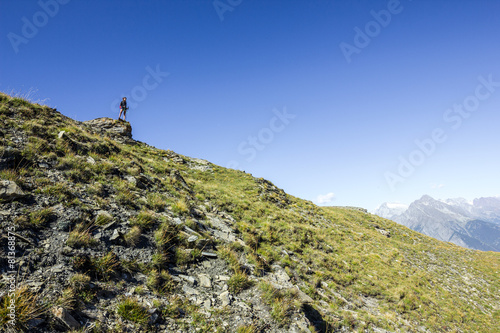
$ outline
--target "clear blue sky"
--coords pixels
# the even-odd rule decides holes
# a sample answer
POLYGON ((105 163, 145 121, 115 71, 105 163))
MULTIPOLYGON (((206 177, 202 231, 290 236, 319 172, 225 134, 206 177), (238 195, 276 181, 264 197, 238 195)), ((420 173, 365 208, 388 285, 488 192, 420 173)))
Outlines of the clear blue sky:
POLYGON ((79 120, 118 116, 117 100, 126 95, 131 105, 127 119, 132 122, 134 138, 163 149, 171 149, 181 154, 205 159, 223 166, 231 166, 270 180, 290 194, 324 204, 361 206, 371 210, 384 201, 408 203, 427 193, 437 198, 491 196, 500 194, 500 42, 500 1, 462 1, 458 0, 344 1, 252 0, 188 1, 0 0, 0 91, 23 94, 36 89, 30 98, 44 101, 66 115, 79 120))

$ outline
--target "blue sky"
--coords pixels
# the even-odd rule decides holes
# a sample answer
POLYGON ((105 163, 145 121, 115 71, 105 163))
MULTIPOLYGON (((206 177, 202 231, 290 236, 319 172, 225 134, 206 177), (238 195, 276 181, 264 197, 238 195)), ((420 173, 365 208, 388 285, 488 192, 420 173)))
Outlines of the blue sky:
POLYGON ((360 1, 308 1, 238 0, 190 1, 0 0, 0 91, 29 95, 32 100, 43 100, 66 115, 79 120, 118 116, 117 100, 126 95, 131 106, 127 119, 132 123, 134 138, 160 148, 239 169, 270 180, 290 194, 319 203, 331 205, 353 205, 373 209, 384 201, 408 203, 427 193, 436 198, 463 197, 467 198, 500 195, 500 76, 498 32, 500 28, 500 3, 496 1, 422 0, 360 1))

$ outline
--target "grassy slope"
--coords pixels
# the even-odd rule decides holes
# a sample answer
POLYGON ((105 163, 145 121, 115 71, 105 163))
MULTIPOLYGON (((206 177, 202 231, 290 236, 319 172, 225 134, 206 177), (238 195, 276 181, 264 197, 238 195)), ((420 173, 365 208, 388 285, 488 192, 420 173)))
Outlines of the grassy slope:
MULTIPOLYGON (((285 268, 295 284, 314 299, 313 307, 318 310, 331 328, 349 327, 355 329, 379 327, 391 330, 413 331, 417 327, 422 326, 434 332, 445 331, 469 331, 492 332, 500 325, 499 289, 500 253, 472 251, 432 239, 393 222, 373 215, 349 209, 317 207, 310 202, 287 195, 268 182, 245 173, 212 165, 213 172, 204 172, 192 169, 185 164, 163 161, 170 153, 143 144, 127 145, 91 134, 77 123, 49 108, 36 105, 0 94, 0 121, 3 131, 7 128, 16 128, 30 138, 22 153, 25 162, 41 158, 56 159, 59 167, 66 170, 67 184, 54 184, 27 162, 14 170, 0 170, 0 178, 14 180, 26 188, 35 185, 35 193, 55 196, 58 201, 85 209, 85 205, 70 194, 72 188, 85 188, 94 195, 95 202, 105 205, 106 199, 100 198, 100 189, 105 183, 112 186, 120 203, 135 210, 156 209, 153 200, 160 198, 179 214, 189 215, 189 208, 207 204, 231 215, 236 220, 235 227, 248 247, 236 249, 260 270, 265 271, 272 263, 278 263, 285 268), (127 174, 138 174, 138 165, 142 168, 143 174, 162 180, 174 168, 180 172, 195 193, 190 193, 167 182, 161 182, 146 202, 142 200, 120 177, 110 176, 109 169, 117 168, 127 174), (71 146, 56 137, 64 129, 75 141, 82 142, 86 148, 71 146), (98 163, 94 165, 78 160, 77 155, 93 156, 98 163), (390 231, 391 237, 383 236, 378 229, 390 231)), ((12 135, 0 135, 0 157, 4 148, 11 145, 12 135)))

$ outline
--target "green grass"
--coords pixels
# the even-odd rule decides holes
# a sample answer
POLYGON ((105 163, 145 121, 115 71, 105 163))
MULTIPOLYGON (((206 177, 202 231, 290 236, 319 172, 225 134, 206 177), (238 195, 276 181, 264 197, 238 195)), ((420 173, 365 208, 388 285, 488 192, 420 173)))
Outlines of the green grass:
POLYGON ((247 274, 241 271, 236 271, 230 278, 227 283, 228 283, 228 290, 233 293, 238 293, 252 286, 253 284, 252 282, 247 275, 247 274))
POLYGON ((241 266, 239 262, 238 254, 234 251, 228 246, 223 246, 219 248, 218 253, 220 257, 226 261, 231 270, 235 272, 241 270, 241 266))
POLYGON ((110 251, 105 256, 97 257, 93 258, 92 263, 94 271, 98 278, 106 281, 112 278, 117 275, 118 271, 120 268, 120 263, 118 259, 117 255, 110 251))
POLYGON ((146 285, 154 291, 159 294, 165 295, 174 289, 175 285, 173 279, 167 270, 161 270, 153 269, 149 271, 146 285))
POLYGON ((164 211, 169 201, 165 195, 160 193, 152 192, 153 193, 148 193, 147 198, 147 206, 151 209, 157 212, 159 212, 164 211))
POLYGON ((40 192, 47 195, 52 196, 59 202, 65 203, 66 204, 75 197, 74 193, 69 189, 68 190, 67 184, 61 183, 57 183, 53 185, 48 185, 44 187, 40 190, 40 192))
POLYGON ((15 291, 6 293, 0 300, 0 327, 6 330, 23 331, 27 330, 27 325, 30 320, 43 318, 43 317, 48 311, 48 305, 40 301, 41 296, 33 292, 27 287, 27 286, 23 285, 18 287, 15 291), (10 316, 13 304, 15 308, 15 313, 13 314, 15 321, 11 322, 12 317, 10 316))
POLYGON ((156 221, 155 217, 154 212, 150 211, 140 211, 138 215, 133 218, 130 223, 131 226, 137 226, 141 228, 142 229, 146 230, 152 227, 156 221))
POLYGON ((260 332, 260 329, 254 324, 250 324, 252 325, 247 325, 238 327, 236 333, 256 333, 260 332))
POLYGON ((30 213, 29 219, 29 223, 35 227, 38 228, 45 226, 52 218, 54 216, 51 208, 46 208, 30 213))
POLYGON ((95 223, 96 225, 100 226, 104 226, 112 222, 113 221, 113 217, 108 213, 99 213, 96 218, 95 223))
POLYGON ((290 323, 291 319, 290 317, 294 310, 298 310, 302 305, 297 298, 297 291, 294 289, 283 290, 277 289, 271 284, 266 282, 262 282, 259 286, 262 292, 262 298, 266 304, 268 304, 271 308, 271 317, 282 326, 286 326, 290 323))
POLYGON ((86 225, 82 223, 77 225, 75 229, 69 233, 69 235, 66 244, 71 247, 78 248, 92 246, 96 245, 97 241, 93 237, 91 233, 92 229, 92 225, 86 225))
POLYGON ((162 222, 159 227, 154 233, 154 238, 156 245, 160 250, 165 251, 171 249, 174 245, 178 243, 179 239, 179 227, 169 223, 170 222, 162 222))
POLYGON ((171 208, 173 212, 179 215, 186 215, 189 213, 190 209, 189 203, 188 202, 185 198, 181 198, 172 204, 171 208))
POLYGON ((139 324, 144 324, 148 323, 149 315, 146 308, 141 305, 136 299, 130 298, 126 298, 120 302, 117 306, 117 314, 121 316, 123 319, 139 324))
POLYGON ((77 292, 85 291, 85 290, 89 289, 91 278, 87 275, 85 274, 77 273, 72 276, 71 277, 69 281, 72 288, 77 292))
POLYGON ((141 228, 138 226, 134 226, 124 235, 124 239, 127 244, 131 247, 135 247, 137 243, 138 243, 141 236, 142 232, 141 228))

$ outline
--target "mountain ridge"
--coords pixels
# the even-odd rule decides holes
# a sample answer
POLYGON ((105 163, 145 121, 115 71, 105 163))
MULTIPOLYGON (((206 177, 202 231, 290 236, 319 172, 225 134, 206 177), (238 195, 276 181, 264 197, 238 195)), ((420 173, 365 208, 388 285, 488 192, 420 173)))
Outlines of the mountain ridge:
MULTIPOLYGON (((335 332, 358 331, 390 332, 409 331, 468 331, 491 332, 499 325, 499 253, 474 251, 438 241, 393 222, 357 209, 334 207, 319 207, 308 201, 289 195, 269 181, 240 171, 224 168, 206 161, 155 148, 135 140, 127 134, 129 124, 108 119, 85 122, 75 121, 48 107, 0 93, 0 181, 0 225, 3 231, 10 230, 16 241, 16 275, 9 274, 7 257, 0 257, 4 291, 10 278, 16 278, 18 287, 13 294, 0 293, 0 324, 5 330, 39 332, 78 331, 95 332, 335 332), (10 325, 8 304, 17 304, 16 322, 10 325)), ((7 253, 10 239, 1 237, 0 247, 7 253)))
POLYGON ((401 209, 390 209, 387 203, 381 205, 374 213, 380 216, 388 218, 414 230, 443 241, 452 242, 460 246, 486 251, 500 251, 500 208, 500 198, 494 197, 475 199, 471 202, 461 198, 437 200, 428 195, 425 195, 413 202, 405 208, 401 209))

